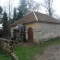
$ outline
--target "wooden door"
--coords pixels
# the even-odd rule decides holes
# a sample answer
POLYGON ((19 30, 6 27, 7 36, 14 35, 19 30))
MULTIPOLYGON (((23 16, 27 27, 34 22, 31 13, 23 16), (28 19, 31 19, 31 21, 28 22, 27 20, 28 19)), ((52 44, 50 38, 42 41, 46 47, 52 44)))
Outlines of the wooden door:
POLYGON ((30 26, 30 28, 28 28, 28 38, 29 42, 33 42, 33 30, 30 26))

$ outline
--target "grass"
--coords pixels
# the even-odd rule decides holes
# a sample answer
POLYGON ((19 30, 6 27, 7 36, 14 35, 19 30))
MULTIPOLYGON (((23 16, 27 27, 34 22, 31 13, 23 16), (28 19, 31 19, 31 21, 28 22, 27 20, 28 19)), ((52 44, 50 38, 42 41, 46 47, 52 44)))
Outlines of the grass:
POLYGON ((5 54, 0 54, 0 60, 11 60, 10 56, 9 56, 5 54))
POLYGON ((10 56, 5 50, 1 49, 0 50, 0 60, 11 60, 11 57, 10 56))
POLYGON ((24 45, 25 44, 20 45, 17 45, 14 49, 14 50, 16 54, 19 59, 20 60, 34 60, 34 57, 39 54, 41 55, 44 51, 46 47, 56 44, 60 43, 60 38, 56 38, 54 39, 50 39, 49 41, 41 43, 42 44, 36 44, 28 45, 30 44, 24 45))

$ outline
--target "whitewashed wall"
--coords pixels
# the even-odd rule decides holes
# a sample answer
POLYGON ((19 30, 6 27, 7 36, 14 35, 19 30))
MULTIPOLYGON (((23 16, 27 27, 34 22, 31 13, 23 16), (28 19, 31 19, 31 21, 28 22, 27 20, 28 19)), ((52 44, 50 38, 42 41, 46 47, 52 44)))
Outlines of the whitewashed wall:
MULTIPOLYGON (((36 22, 34 23, 27 24, 25 25, 26 29, 26 32, 25 30, 26 34, 26 38, 28 41, 28 29, 30 26, 33 30, 33 36, 34 42, 38 43, 42 41, 47 41, 49 39, 57 37, 60 37, 60 24, 56 24, 48 23, 44 23, 38 22, 40 23, 36 22)), ((13 37, 13 29, 17 28, 16 27, 16 26, 12 27, 11 28, 11 34, 13 37)))
POLYGON ((38 23, 38 27, 39 25, 38 29, 36 29, 34 34, 34 38, 36 42, 45 41, 52 38, 59 37, 60 37, 60 25, 59 24, 55 24, 43 23, 38 23))
POLYGON ((47 41, 49 39, 57 37, 60 37, 60 24, 56 24, 44 23, 32 23, 34 24, 30 24, 26 25, 26 37, 28 40, 28 28, 31 27, 33 28, 33 34, 34 42, 37 42, 38 43, 42 41, 47 41))

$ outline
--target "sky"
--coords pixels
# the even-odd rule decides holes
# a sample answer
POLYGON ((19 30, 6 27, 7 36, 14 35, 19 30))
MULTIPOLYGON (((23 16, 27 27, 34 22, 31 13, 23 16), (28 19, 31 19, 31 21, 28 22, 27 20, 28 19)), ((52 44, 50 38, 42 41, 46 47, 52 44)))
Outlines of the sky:
MULTIPOLYGON (((54 11, 55 9, 55 14, 59 16, 60 16, 60 0, 54 0, 53 5, 54 11)), ((9 0, 4 0, 0 0, 0 5, 5 9, 6 9, 8 5, 9 8, 9 0)), ((11 11, 13 7, 17 7, 18 6, 19 0, 10 0, 12 2, 11 5, 11 11)), ((33 0, 39 3, 43 3, 45 1, 43 0, 33 0)), ((43 7, 42 9, 40 9, 41 14, 42 13, 46 13, 43 7)), ((7 8, 7 10, 8 10, 8 9, 7 8)))
MULTIPOLYGON (((53 5, 54 11, 55 9, 55 14, 60 17, 60 0, 54 0, 53 5)), ((9 8, 8 9, 9 5, 9 0, 4 0, 0 0, 0 7, 1 5, 4 9, 4 10, 8 11, 9 8)), ((17 7, 19 2, 19 0, 10 0, 11 1, 10 5, 11 3, 11 10, 12 12, 12 8, 17 7)), ((43 0, 33 0, 39 3, 43 3, 45 1, 43 0)), ((46 13, 44 9, 45 8, 43 8, 39 10, 41 13, 46 13)), ((0 28, 2 25, 1 23, 0 28)), ((8 12, 8 13, 9 13, 10 12, 8 12)))
MULTIPOLYGON (((55 14, 60 16, 60 0, 53 0, 53 9, 55 10, 55 14)), ((34 0, 39 3, 42 2, 43 4, 44 0, 34 0)), ((45 12, 43 7, 42 11, 43 9, 42 13, 46 13, 45 12)))

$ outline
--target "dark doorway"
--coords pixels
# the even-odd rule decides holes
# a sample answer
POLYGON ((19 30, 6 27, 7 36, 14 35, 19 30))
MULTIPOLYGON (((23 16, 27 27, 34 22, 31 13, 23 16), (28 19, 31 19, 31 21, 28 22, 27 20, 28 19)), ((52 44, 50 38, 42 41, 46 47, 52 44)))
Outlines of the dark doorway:
POLYGON ((20 42, 26 42, 26 38, 25 31, 25 26, 23 25, 19 25, 18 28, 14 29, 13 32, 13 36, 12 40, 14 40, 20 42))
POLYGON ((29 42, 33 42, 33 30, 30 26, 28 29, 28 38, 29 42))

